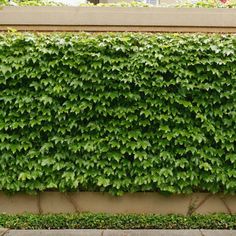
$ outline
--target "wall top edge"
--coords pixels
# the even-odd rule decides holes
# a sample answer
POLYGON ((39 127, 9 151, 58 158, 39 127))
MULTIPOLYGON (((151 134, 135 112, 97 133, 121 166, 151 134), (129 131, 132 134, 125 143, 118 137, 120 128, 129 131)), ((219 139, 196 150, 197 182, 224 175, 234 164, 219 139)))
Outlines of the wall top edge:
POLYGON ((197 27, 236 27, 236 9, 215 9, 193 8, 132 8, 100 7, 69 7, 65 6, 61 7, 49 7, 43 6, 41 7, 5 7, 0 10, 0 25, 34 25, 83 26, 158 26, 168 26, 197 27))

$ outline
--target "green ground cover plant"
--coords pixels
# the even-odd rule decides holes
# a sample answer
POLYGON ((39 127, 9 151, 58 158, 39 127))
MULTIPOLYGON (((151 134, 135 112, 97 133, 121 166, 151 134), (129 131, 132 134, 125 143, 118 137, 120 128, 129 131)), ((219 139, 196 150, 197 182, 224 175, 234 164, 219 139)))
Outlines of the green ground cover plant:
POLYGON ((148 3, 132 1, 131 2, 119 1, 121 2, 107 3, 100 3, 96 4, 92 3, 85 3, 80 5, 80 6, 89 7, 154 7, 154 5, 148 4, 148 3))
POLYGON ((163 8, 167 7, 176 8, 174 7, 181 8, 235 8, 236 6, 236 0, 200 0, 196 1, 188 0, 184 0, 180 1, 176 1, 176 2, 177 3, 168 5, 169 4, 153 5, 142 2, 134 2, 136 1, 129 2, 125 2, 123 1, 115 3, 106 3, 92 4, 94 3, 81 4, 81 6, 90 7, 156 7, 163 8))
POLYGON ((4 0, 0 0, 0 6, 20 6, 18 7, 23 6, 62 6, 66 4, 59 3, 49 0, 16 0, 12 1, 4 0))
MULTIPOLYGON (((167 5, 169 4, 157 5, 155 6, 147 3, 134 1, 130 2, 121 1, 116 3, 102 3, 96 4, 90 3, 82 4, 79 6, 88 7, 160 7, 164 8, 162 7, 193 8, 235 8, 236 6, 236 0, 204 0, 194 1, 189 0, 185 0, 178 2, 178 0, 175 4, 167 5)), ((62 6, 67 4, 58 3, 50 0, 16 0, 12 1, 4 0, 0 0, 0 6, 62 6)))
POLYGON ((0 35, 0 190, 12 192, 22 191, 31 193, 52 189, 63 191, 103 191, 122 196, 123 192, 158 191, 165 193, 189 193, 201 191, 215 193, 220 192, 234 194, 236 189, 236 62, 236 35, 192 34, 140 34, 136 33, 72 34, 31 34, 9 33, 0 35))
POLYGON ((176 4, 175 7, 186 8, 236 8, 236 0, 202 0, 198 1, 184 0, 183 1, 176 4))
POLYGON ((11 229, 200 229, 236 229, 236 215, 219 214, 207 215, 194 215, 190 216, 172 215, 152 215, 130 214, 114 214, 83 213, 79 214, 60 214, 40 215, 32 214, 12 215, 0 214, 0 226, 11 229))

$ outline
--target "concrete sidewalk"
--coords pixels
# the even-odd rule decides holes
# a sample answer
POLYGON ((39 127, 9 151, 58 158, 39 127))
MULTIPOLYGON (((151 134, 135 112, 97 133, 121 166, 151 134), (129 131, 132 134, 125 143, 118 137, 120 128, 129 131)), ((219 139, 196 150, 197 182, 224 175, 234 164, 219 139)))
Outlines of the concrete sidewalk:
POLYGON ((0 236, 236 236, 236 230, 95 230, 40 230, 16 230, 0 229, 0 236))

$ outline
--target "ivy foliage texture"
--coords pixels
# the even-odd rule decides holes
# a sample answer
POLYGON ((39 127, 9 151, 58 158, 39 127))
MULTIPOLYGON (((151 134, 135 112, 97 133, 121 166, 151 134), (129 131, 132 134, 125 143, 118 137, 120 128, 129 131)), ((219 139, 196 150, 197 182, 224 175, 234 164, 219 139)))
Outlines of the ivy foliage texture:
POLYGON ((165 193, 189 193, 198 191, 236 193, 236 35, 172 34, 106 33, 102 34, 31 34, 9 33, 0 35, 0 190, 15 192, 19 191, 32 192, 54 189, 65 191, 77 190, 86 191, 104 191, 119 195, 125 192, 150 191, 159 191, 165 193))

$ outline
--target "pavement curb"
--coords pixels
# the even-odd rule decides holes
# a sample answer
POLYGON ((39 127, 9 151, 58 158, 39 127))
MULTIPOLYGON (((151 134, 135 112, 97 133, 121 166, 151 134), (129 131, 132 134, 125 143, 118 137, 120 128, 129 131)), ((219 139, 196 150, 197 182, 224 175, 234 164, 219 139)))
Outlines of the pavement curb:
POLYGON ((82 230, 16 230, 0 229, 0 236, 236 236, 236 230, 197 230, 199 229, 193 230, 98 230, 94 229, 82 230))

